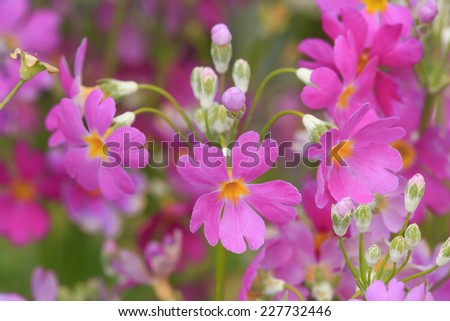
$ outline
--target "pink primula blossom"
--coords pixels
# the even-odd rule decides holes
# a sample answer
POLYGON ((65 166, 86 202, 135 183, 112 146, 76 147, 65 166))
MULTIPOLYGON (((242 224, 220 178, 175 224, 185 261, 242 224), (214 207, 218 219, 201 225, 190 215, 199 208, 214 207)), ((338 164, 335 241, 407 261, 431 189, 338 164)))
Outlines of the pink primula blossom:
POLYGON ((412 289, 405 295, 405 284, 393 278, 386 286, 383 281, 377 280, 372 283, 367 289, 366 293, 366 297, 367 301, 433 301, 433 296, 426 289, 424 283, 412 289))
POLYGON ((255 250, 261 247, 264 242, 266 231, 265 224, 260 215, 273 223, 282 224, 289 222, 296 217, 297 213, 295 206, 301 202, 301 196, 295 187, 288 183, 280 180, 272 181, 260 184, 248 184, 269 170, 276 161, 278 154, 277 142, 269 139, 260 144, 259 134, 253 132, 246 132, 239 137, 231 152, 231 167, 227 167, 227 160, 221 149, 201 144, 194 147, 194 158, 184 155, 179 159, 178 171, 185 181, 208 188, 210 192, 201 196, 196 202, 192 215, 190 226, 192 232, 197 231, 203 224, 206 238, 211 245, 215 246, 220 239, 225 248, 236 253, 243 253, 246 249, 246 242, 251 250, 255 250))

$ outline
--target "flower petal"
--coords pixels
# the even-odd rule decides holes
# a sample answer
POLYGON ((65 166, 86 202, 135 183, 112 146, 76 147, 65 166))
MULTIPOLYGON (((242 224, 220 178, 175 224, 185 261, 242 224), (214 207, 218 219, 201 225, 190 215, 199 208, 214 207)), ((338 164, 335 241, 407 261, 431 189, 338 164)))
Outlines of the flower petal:
POLYGON ((126 195, 130 195, 135 193, 135 187, 133 182, 131 178, 127 172, 121 167, 108 168, 101 166, 99 172, 98 180, 100 189, 105 198, 112 201, 116 201, 119 200, 126 195))
POLYGON ((113 118, 116 111, 114 100, 110 97, 106 98, 102 101, 103 93, 100 89, 96 89, 89 94, 86 99, 85 106, 85 116, 90 133, 91 132, 96 131, 100 136, 104 135, 112 123, 113 118))

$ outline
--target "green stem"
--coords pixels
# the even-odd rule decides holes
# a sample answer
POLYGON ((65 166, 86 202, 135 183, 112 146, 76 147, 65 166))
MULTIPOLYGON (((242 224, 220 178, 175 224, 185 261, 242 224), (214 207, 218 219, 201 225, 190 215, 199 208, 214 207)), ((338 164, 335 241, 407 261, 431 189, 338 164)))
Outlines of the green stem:
POLYGON ((225 74, 221 74, 220 79, 220 91, 221 95, 223 95, 225 87, 225 74))
POLYGON ((11 91, 3 100, 0 104, 0 109, 1 111, 10 100, 17 92, 20 88, 26 81, 22 79, 19 80, 19 81, 11 91))
POLYGON ((273 71, 266 76, 258 88, 256 92, 255 97, 249 110, 249 112, 247 118, 243 127, 243 131, 245 132, 249 126, 250 123, 253 116, 256 105, 257 105, 264 90, 269 81, 278 75, 286 73, 293 73, 295 74, 297 70, 296 68, 281 68, 273 71))
POLYGON ((368 287, 371 283, 371 280, 373 268, 371 267, 368 268, 367 277, 367 285, 368 287))
POLYGON ((204 111, 204 119, 205 123, 206 135, 208 136, 207 139, 209 140, 211 137, 212 136, 210 130, 208 120, 208 109, 207 109, 205 110, 204 111))
POLYGON ((193 133, 198 135, 197 131, 196 131, 195 127, 184 110, 181 106, 179 102, 168 92, 162 88, 159 87, 154 85, 148 84, 140 84, 139 83, 138 88, 155 92, 161 95, 171 102, 172 104, 177 110, 181 115, 184 120, 191 131, 193 133))
POLYGON ((405 268, 411 257, 411 251, 408 251, 407 255, 404 261, 397 271, 396 274, 398 274, 405 268))
POLYGON ((298 297, 299 301, 305 301, 305 299, 304 297, 298 289, 291 285, 287 284, 285 284, 284 287, 285 289, 290 291, 296 295, 298 297))
POLYGON ((158 109, 150 107, 143 107, 133 111, 136 116, 143 113, 150 113, 160 117, 164 120, 173 128, 176 133, 179 133, 180 137, 187 142, 190 148, 192 146, 191 145, 188 139, 181 131, 177 125, 163 112, 158 109))
POLYGON ((436 270, 439 266, 436 265, 431 268, 422 272, 415 274, 403 279, 402 282, 407 282, 413 279, 423 276, 432 272, 436 270))
POLYGON ((279 112, 276 114, 268 121, 260 132, 260 137, 262 138, 264 134, 268 132, 272 125, 279 119, 287 115, 293 115, 302 118, 304 117, 304 113, 294 110, 285 110, 280 112, 279 112))
POLYGON ((116 7, 113 15, 111 28, 107 40, 105 59, 105 75, 109 76, 110 75, 114 74, 117 64, 117 42, 124 20, 128 1, 122 0, 118 0, 116 3, 116 7))
POLYGON ((348 256, 343 242, 343 237, 339 237, 339 241, 340 247, 347 265, 348 265, 349 268, 357 284, 361 291, 365 290, 364 289, 364 286, 362 285, 357 273, 348 256))
POLYGON ((350 298, 350 300, 355 299, 363 294, 362 293, 361 291, 356 291, 354 295, 350 298))
POLYGON ((362 233, 360 233, 359 238, 359 265, 361 280, 364 285, 368 285, 367 284, 365 276, 365 271, 364 252, 364 234, 362 233))
POLYGON ((220 244, 219 243, 216 247, 216 272, 215 297, 215 301, 223 301, 224 299, 224 290, 225 274, 226 252, 224 247, 220 244))
POLYGON ((427 93, 421 119, 420 127, 419 131, 422 135, 427 128, 430 121, 430 119, 433 113, 433 107, 435 100, 435 95, 430 93, 427 93))
POLYGON ((411 213, 408 213, 406 217, 402 227, 400 231, 398 232, 396 236, 402 236, 406 229, 408 225, 409 221, 411 217, 411 213))
POLYGON ((388 279, 386 283, 387 283, 394 278, 394 276, 398 273, 397 270, 397 263, 394 263, 393 266, 392 274, 391 275, 388 279))

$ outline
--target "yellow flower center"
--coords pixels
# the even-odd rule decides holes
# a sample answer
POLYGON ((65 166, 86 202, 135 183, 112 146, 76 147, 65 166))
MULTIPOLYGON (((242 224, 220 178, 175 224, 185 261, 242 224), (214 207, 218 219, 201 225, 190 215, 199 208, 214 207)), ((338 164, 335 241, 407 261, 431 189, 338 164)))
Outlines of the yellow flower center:
POLYGON ((338 99, 338 104, 336 105, 340 108, 348 108, 349 104, 349 101, 351 97, 355 92, 355 90, 354 86, 350 84, 351 85, 346 86, 341 94, 338 99))
POLYGON ((88 152, 88 157, 91 159, 98 157, 102 158, 104 160, 108 159, 107 158, 107 147, 104 142, 104 139, 110 134, 110 130, 108 130, 103 137, 100 137, 96 131, 95 131, 90 135, 84 137, 84 141, 88 144, 89 151, 88 152))
POLYGON ((388 1, 389 0, 361 0, 362 3, 366 5, 366 11, 370 14, 376 13, 379 12, 383 12, 387 9, 388 1))
POLYGON ((220 192, 218 196, 219 199, 225 199, 231 201, 235 206, 237 202, 242 196, 250 194, 242 179, 238 179, 236 180, 232 180, 227 182, 223 182, 220 187, 220 192))
POLYGON ((330 154, 331 159, 335 165, 340 166, 342 161, 349 157, 353 155, 353 147, 354 143, 350 140, 344 140, 339 143, 335 146, 333 148, 330 154))
POLYGON ((403 164, 403 168, 405 169, 409 169, 414 163, 416 158, 416 152, 413 147, 409 142, 402 140, 398 140, 391 143, 392 147, 398 150, 402 157, 403 164))
POLYGON ((0 42, 3 41, 7 48, 11 50, 13 50, 18 47, 19 47, 19 43, 17 39, 12 35, 8 34, 1 35, 0 42))
POLYGON ((11 185, 11 190, 13 195, 17 200, 25 202, 30 201, 34 199, 36 195, 36 192, 35 187, 27 182, 20 180, 16 180, 18 181, 13 181, 11 185))

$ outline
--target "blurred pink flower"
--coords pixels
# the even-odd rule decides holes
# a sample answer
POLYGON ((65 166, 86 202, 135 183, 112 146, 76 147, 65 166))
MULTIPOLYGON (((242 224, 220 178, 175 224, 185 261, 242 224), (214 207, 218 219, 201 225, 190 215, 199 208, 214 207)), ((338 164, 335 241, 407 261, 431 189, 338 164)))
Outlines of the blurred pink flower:
POLYGON ((427 292, 425 288, 425 284, 422 284, 412 289, 405 295, 405 284, 393 278, 386 287, 383 281, 377 280, 372 283, 367 289, 366 293, 366 297, 367 301, 432 301, 433 297, 431 293, 427 292))

